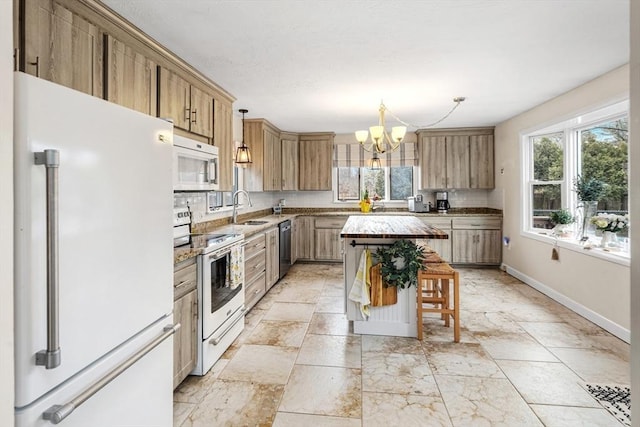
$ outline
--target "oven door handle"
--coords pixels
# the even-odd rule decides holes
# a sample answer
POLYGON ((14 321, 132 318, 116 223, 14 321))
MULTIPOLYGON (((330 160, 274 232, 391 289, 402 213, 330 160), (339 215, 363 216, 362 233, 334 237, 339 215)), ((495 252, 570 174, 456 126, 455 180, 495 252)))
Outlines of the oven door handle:
POLYGON ((246 310, 247 309, 243 306, 240 311, 240 313, 238 317, 234 320, 231 323, 218 337, 213 338, 208 342, 213 345, 218 345, 226 335, 238 322, 244 318, 244 314, 246 310))
POLYGON ((209 255, 208 259, 211 261, 215 261, 220 259, 226 256, 231 253, 231 249, 226 249, 209 255))

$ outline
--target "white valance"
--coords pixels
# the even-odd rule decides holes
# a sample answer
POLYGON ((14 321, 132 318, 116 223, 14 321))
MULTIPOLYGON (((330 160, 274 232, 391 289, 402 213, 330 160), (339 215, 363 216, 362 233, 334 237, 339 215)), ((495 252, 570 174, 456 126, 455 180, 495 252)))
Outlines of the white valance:
MULTIPOLYGON (((373 154, 364 150, 357 142, 352 144, 335 144, 334 151, 334 167, 364 167, 368 166, 373 154)), ((393 152, 388 152, 378 155, 381 161, 381 166, 418 166, 417 144, 408 142, 406 143, 401 143, 399 148, 393 152)))

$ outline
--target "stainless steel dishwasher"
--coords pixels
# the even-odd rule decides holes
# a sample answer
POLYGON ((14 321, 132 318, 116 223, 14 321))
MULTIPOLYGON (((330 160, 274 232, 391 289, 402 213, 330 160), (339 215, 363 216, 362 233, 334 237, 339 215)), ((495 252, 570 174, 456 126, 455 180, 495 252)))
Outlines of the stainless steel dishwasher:
POLYGON ((288 271, 290 267, 291 263, 291 221, 287 220, 279 224, 279 278, 282 278, 288 271))

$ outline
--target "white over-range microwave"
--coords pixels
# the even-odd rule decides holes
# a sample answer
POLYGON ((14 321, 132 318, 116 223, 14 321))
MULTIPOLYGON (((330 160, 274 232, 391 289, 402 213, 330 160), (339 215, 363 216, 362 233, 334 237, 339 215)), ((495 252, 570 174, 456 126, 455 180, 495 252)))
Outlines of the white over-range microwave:
POLYGON ((216 191, 219 187, 219 174, 218 147, 186 138, 175 134, 173 137, 174 153, 173 158, 173 181, 174 191, 216 191))

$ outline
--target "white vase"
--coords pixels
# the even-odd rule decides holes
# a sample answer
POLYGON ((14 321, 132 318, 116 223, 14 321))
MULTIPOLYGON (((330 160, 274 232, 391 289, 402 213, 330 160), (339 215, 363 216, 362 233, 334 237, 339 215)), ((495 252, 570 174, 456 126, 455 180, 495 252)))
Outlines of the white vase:
POLYGON ((618 248, 618 241, 616 233, 609 231, 603 231, 602 239, 601 240, 600 247, 605 248, 611 249, 612 248, 618 248))

